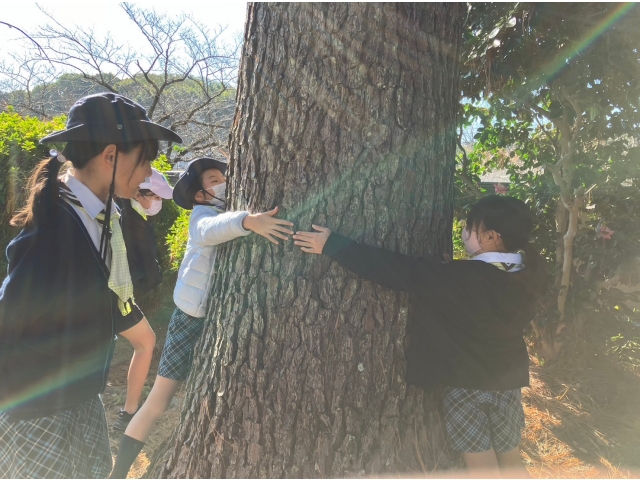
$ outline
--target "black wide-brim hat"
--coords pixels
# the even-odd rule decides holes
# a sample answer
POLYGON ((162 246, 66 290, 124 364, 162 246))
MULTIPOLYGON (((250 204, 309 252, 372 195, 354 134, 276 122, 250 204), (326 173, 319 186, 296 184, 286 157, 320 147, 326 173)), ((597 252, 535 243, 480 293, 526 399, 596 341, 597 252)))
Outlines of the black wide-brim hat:
POLYGON ((182 143, 181 137, 170 129, 151 121, 145 109, 135 102, 121 95, 110 93, 101 93, 80 98, 70 110, 65 130, 54 132, 40 140, 40 143, 52 143, 76 141, 117 144, 135 142, 153 139, 182 143))
POLYGON ((224 176, 228 167, 226 162, 208 157, 201 157, 190 162, 187 169, 181 174, 174 187, 173 194, 173 199, 176 204, 185 209, 190 210, 194 207, 192 203, 193 199, 189 197, 189 191, 194 182, 198 180, 199 175, 205 171, 214 168, 220 170, 224 176))

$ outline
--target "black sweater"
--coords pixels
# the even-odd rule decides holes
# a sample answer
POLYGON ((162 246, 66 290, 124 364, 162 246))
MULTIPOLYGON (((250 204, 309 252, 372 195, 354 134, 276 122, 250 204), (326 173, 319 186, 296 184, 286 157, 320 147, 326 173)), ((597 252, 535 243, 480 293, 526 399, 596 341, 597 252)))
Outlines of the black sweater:
POLYGON ((529 360, 523 337, 524 328, 532 318, 534 302, 523 283, 515 277, 522 273, 508 273, 482 261, 455 261, 444 264, 438 257, 418 258, 360 244, 332 232, 322 252, 363 278, 388 288, 409 293, 409 314, 407 331, 409 338, 409 346, 406 351, 406 379, 408 383, 428 390, 439 385, 482 390, 503 390, 520 388, 529 385, 529 360))
POLYGON ((127 251, 127 257, 135 295, 147 292, 158 286, 162 281, 162 272, 158 263, 159 256, 153 227, 150 222, 144 219, 132 206, 129 199, 118 199, 116 202, 120 208, 122 219, 122 231, 127 251))
MULTIPOLYGON (((110 360, 113 353, 116 325, 124 320, 117 305, 117 297, 108 287, 108 271, 83 224, 71 206, 61 199, 47 207, 46 218, 37 226, 26 228, 8 245, 7 256, 9 261, 8 274, 0 290, 0 411, 9 412, 13 418, 24 419, 46 416, 82 403, 100 393, 106 384, 110 360)), ((130 314, 141 318, 142 314, 136 306, 130 314)))

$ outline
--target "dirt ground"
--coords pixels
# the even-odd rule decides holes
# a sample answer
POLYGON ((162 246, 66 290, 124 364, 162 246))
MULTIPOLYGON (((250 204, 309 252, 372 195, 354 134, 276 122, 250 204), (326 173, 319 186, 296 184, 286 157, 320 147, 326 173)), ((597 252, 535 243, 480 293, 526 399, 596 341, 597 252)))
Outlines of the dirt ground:
MULTIPOLYGON (((640 367, 629 363, 628 358, 607 351, 608 345, 605 340, 615 335, 614 331, 626 330, 628 336, 631 327, 627 325, 618 329, 607 321, 581 327, 590 332, 581 343, 569 346, 568 353, 561 361, 549 366, 531 366, 531 387, 522 390, 527 425, 523 434, 522 457, 532 477, 537 478, 640 478, 640 367)), ((132 351, 125 339, 118 342, 107 388, 103 396, 108 421, 110 425, 116 420, 118 409, 124 405, 127 371, 132 351)), ((155 428, 130 473, 129 478, 141 478, 144 473, 155 450, 171 433, 178 423, 184 392, 180 390, 167 413, 155 428)), ((157 338, 157 346, 143 396, 143 400, 152 386, 171 311, 165 308, 151 319, 157 338)), ((116 455, 121 433, 110 430, 112 453, 116 455)))
POLYGON ((545 367, 535 366, 531 368, 531 387, 523 390, 527 426, 523 434, 522 455, 531 475, 538 478, 640 478, 640 351, 637 347, 640 334, 640 329, 632 322, 623 323, 607 318, 593 319, 578 323, 574 328, 583 330, 576 337, 581 339, 568 347, 566 356, 556 363, 545 367))

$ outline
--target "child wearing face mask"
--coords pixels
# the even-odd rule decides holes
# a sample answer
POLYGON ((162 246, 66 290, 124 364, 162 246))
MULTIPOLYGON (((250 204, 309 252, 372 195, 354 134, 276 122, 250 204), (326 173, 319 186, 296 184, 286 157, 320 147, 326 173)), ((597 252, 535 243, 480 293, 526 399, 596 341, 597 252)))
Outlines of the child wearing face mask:
POLYGON ((215 159, 204 157, 192 161, 175 186, 172 199, 181 207, 192 211, 189 223, 189 237, 174 293, 175 310, 169 325, 167 336, 154 385, 144 404, 130 422, 121 441, 111 478, 125 478, 155 423, 166 411, 181 382, 187 380, 193 359, 193 349, 202 333, 209 291, 214 279, 217 245, 254 232, 277 244, 277 239, 288 240, 293 223, 275 218, 277 207, 268 212, 253 214, 245 211, 233 212, 224 212, 227 163, 215 159))
MULTIPOLYGON (((154 290, 162 281, 162 273, 159 263, 159 256, 153 226, 147 219, 160 211, 162 207, 162 199, 172 199, 173 189, 163 175, 155 169, 151 169, 152 173, 139 187, 138 191, 132 199, 117 198, 116 202, 121 211, 123 236, 127 251, 128 263, 135 294, 137 295, 154 290)), ((148 320, 144 319, 137 324, 117 333, 128 340, 134 349, 127 377, 127 392, 124 407, 118 411, 118 417, 112 426, 113 430, 124 431, 138 409, 140 399, 151 363, 156 339, 148 320)))
POLYGON ((442 386, 446 429, 453 448, 461 452, 472 477, 498 471, 506 477, 527 477, 528 473, 520 460, 519 445, 524 422, 521 388, 529 385, 529 358, 523 337, 524 329, 533 317, 537 298, 545 291, 546 276, 542 259, 529 242, 534 223, 532 214, 524 203, 512 197, 490 196, 482 198, 470 208, 463 237, 468 252, 473 259, 445 263, 436 255, 417 258, 357 243, 326 228, 314 225, 315 232, 296 232, 294 241, 304 252, 326 255, 361 277, 391 289, 408 292, 410 309, 407 330, 410 343, 406 351, 406 382, 426 390, 442 386))
MULTIPOLYGON (((153 216, 159 213, 162 208, 162 200, 168 200, 172 199, 173 193, 173 188, 168 182, 163 174, 152 167, 152 173, 139 187, 138 193, 133 199, 140 204, 146 216, 153 216)), ((140 211, 133 201, 132 204, 136 210, 140 211)))

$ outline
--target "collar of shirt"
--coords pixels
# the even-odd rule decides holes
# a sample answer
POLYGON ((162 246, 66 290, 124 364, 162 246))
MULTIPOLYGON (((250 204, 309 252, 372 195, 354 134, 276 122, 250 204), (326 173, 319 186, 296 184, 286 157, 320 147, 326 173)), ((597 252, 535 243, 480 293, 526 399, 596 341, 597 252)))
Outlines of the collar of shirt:
MULTIPOLYGON (((71 172, 67 172, 62 180, 76 197, 90 217, 95 220, 98 214, 105 210, 105 204, 84 184, 73 176, 71 172)), ((112 215, 116 209, 112 201, 111 211, 112 215)))
POLYGON ((522 264, 522 255, 519 253, 513 253, 491 252, 485 252, 487 253, 482 253, 472 258, 471 260, 476 260, 483 261, 487 263, 495 263, 518 264, 522 264))

